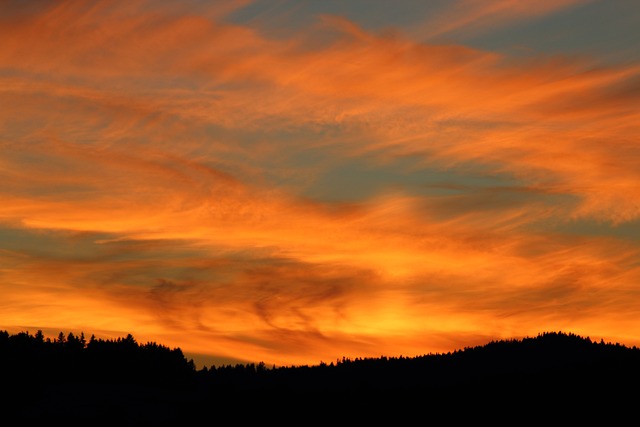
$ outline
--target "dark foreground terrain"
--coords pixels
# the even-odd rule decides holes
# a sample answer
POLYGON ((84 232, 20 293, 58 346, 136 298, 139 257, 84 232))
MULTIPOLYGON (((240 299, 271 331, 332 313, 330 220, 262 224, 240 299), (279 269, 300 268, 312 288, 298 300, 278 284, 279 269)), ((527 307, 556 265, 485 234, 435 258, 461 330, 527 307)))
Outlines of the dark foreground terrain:
POLYGON ((3 386, 2 415, 6 425, 248 425, 277 423, 281 425, 410 424, 427 425, 482 423, 517 425, 536 423, 563 424, 634 422, 640 412, 640 349, 617 344, 598 342, 569 333, 549 332, 521 340, 505 340, 443 354, 431 354, 413 358, 401 357, 344 360, 314 366, 268 367, 261 363, 196 369, 178 348, 171 349, 156 343, 139 344, 131 335, 113 341, 62 334, 55 340, 44 339, 42 334, 0 332, 0 372, 3 386))

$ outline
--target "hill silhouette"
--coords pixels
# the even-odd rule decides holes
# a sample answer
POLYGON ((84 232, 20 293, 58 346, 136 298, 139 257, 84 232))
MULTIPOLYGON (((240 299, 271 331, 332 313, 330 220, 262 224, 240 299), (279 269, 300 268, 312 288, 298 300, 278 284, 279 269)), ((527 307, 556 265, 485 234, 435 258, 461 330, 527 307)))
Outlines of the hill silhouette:
POLYGON ((503 415, 511 411, 540 417, 562 414, 573 422, 582 418, 593 421, 602 415, 607 422, 636 408, 640 375, 640 349, 616 343, 595 342, 572 333, 546 332, 530 338, 493 341, 481 346, 464 348, 450 352, 412 357, 346 358, 327 364, 280 367, 268 367, 262 362, 197 368, 179 349, 152 342, 141 344, 131 335, 113 340, 85 339, 84 334, 60 334, 56 340, 45 339, 40 331, 33 335, 23 332, 14 335, 0 331, 0 373, 5 393, 3 417, 22 423, 52 421, 81 425, 182 425, 189 420, 211 420, 224 416, 234 416, 238 420, 302 421, 299 417, 311 418, 321 424, 338 420, 355 422, 412 419, 417 416, 456 420, 477 421, 494 410, 503 415))

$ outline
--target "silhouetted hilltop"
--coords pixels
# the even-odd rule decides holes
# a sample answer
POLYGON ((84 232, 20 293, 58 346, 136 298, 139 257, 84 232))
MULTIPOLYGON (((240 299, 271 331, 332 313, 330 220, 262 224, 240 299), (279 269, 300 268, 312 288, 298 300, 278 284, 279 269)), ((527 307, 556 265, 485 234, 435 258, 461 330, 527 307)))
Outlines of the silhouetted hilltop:
POLYGON ((154 420, 155 425, 169 420, 199 415, 211 411, 219 413, 243 407, 261 408, 263 416, 280 414, 284 403, 291 409, 311 411, 323 408, 318 414, 326 416, 339 408, 352 410, 369 408, 388 415, 402 409, 403 414, 421 410, 443 412, 496 405, 513 408, 534 404, 556 405, 560 402, 575 401, 584 409, 613 402, 623 411, 625 403, 637 399, 640 376, 640 349, 616 343, 595 342, 571 333, 546 332, 532 338, 493 341, 481 346, 465 348, 446 353, 414 357, 344 358, 333 363, 308 366, 268 367, 263 363, 213 366, 196 370, 192 360, 187 360, 179 348, 172 349, 157 343, 138 344, 132 335, 114 340, 85 339, 84 335, 62 334, 55 340, 45 339, 39 330, 34 336, 24 332, 14 335, 0 331, 0 373, 5 391, 9 391, 8 407, 26 416, 54 418, 62 406, 71 405, 88 421, 92 417, 114 421, 114 415, 125 413, 130 420, 154 420))
POLYGON ((619 344, 596 342, 570 333, 548 332, 533 338, 494 341, 482 346, 471 347, 442 354, 432 354, 415 357, 390 357, 345 359, 329 364, 268 369, 262 365, 242 365, 218 367, 198 372, 211 390, 220 394, 242 391, 275 391, 296 393, 333 393, 340 394, 367 393, 372 394, 389 392, 428 395, 438 395, 444 391, 462 393, 472 390, 506 389, 527 391, 530 387, 560 387, 578 394, 588 389, 617 386, 632 379, 640 379, 640 349, 619 344))
POLYGON ((82 382, 105 383, 140 384, 167 387, 186 386, 194 374, 194 364, 192 360, 186 360, 180 348, 170 348, 154 342, 139 344, 131 334, 123 338, 111 339, 98 339, 93 336, 87 341, 83 333, 77 336, 71 332, 65 335, 61 332, 55 340, 45 338, 40 330, 34 336, 24 331, 11 336, 7 331, 0 331, 0 373, 6 381, 12 381, 18 384, 41 384, 82 382))

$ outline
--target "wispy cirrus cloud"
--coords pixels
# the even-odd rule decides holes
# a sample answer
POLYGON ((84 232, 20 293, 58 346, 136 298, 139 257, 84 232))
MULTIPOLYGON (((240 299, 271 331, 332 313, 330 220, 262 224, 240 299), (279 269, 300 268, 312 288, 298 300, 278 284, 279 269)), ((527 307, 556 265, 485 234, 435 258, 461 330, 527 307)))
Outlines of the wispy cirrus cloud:
POLYGON ((592 0, 531 1, 497 0, 484 1, 474 0, 457 0, 451 2, 447 2, 446 6, 429 17, 419 28, 415 28, 412 32, 424 40, 440 40, 463 36, 468 37, 490 31, 495 31, 498 27, 511 26, 547 15, 553 14, 567 9, 587 3, 592 0))
MULTIPOLYGON (((545 58, 521 64, 491 53, 455 46, 434 46, 415 43, 408 39, 372 34, 344 21, 329 19, 322 24, 328 41, 317 35, 294 42, 267 38, 252 30, 199 18, 179 17, 169 21, 161 15, 116 19, 127 14, 116 8, 111 19, 85 12, 76 24, 58 32, 52 23, 53 42, 67 61, 59 61, 60 55, 45 46, 29 49, 29 38, 17 35, 6 40, 20 40, 28 53, 14 65, 40 74, 61 66, 54 76, 92 76, 83 84, 71 86, 59 82, 23 80, 19 97, 29 92, 37 103, 45 90, 111 111, 121 129, 105 124, 101 130, 95 120, 86 131, 94 137, 99 129, 101 142, 147 131, 157 123, 162 127, 174 125, 173 135, 183 130, 179 122, 186 120, 198 126, 216 125, 234 128, 240 122, 245 129, 277 129, 299 127, 337 126, 359 130, 372 142, 364 146, 340 146, 344 153, 393 149, 400 154, 422 152, 426 158, 438 157, 445 165, 468 162, 484 163, 494 169, 523 175, 538 185, 540 176, 546 176, 553 188, 584 200, 579 214, 617 221, 632 220, 639 213, 626 196, 637 180, 635 170, 623 166, 630 150, 628 140, 633 138, 636 95, 632 88, 639 72, 635 66, 600 68, 583 60, 545 58), (91 51, 89 59, 74 40, 89 27, 102 36, 91 43, 107 49, 91 51), (629 184, 611 185, 607 164, 618 163, 629 184), (574 158, 577 152, 588 161, 557 161, 574 158), (142 75, 154 75, 144 85, 137 79, 142 75), (181 90, 162 88, 174 81, 181 90), (188 88, 179 81, 196 82, 197 87, 188 88), (183 44, 201 48, 184 49, 183 44), (538 141, 555 141, 547 145, 538 141)), ((15 79, 4 82, 9 102, 17 89, 15 79)), ((97 113, 104 120, 106 110, 97 113)), ((66 127, 56 126, 58 134, 66 127)), ((38 19, 28 23, 36 27, 38 19)), ((65 14, 74 8, 64 8, 65 14)))
MULTIPOLYGON (((638 65, 601 65, 595 59, 539 55, 525 60, 464 46, 418 42, 400 32, 374 32, 339 16, 323 15, 312 28, 296 28, 294 39, 224 19, 245 2, 169 6, 143 2, 34 4, 14 12, 4 7, 0 29, 0 101, 10 107, 0 111, 0 231, 6 238, 0 249, 0 275, 5 306, 0 324, 130 331, 202 354, 214 350, 227 358, 257 357, 269 363, 304 363, 341 356, 450 350, 453 343, 564 327, 580 332, 633 339, 637 269, 638 241, 617 236, 576 235, 567 229, 575 223, 633 226, 640 216, 637 131, 638 65), (356 180, 367 169, 396 171, 394 186, 380 179, 366 195, 345 191, 340 201, 309 196, 309 187, 344 163, 351 167, 333 182, 356 180), (457 180, 434 185, 434 176, 457 180), (404 170, 407 157, 416 170, 404 170)), ((434 36, 544 15, 578 3, 469 2, 462 13, 456 5, 431 30, 434 36)))

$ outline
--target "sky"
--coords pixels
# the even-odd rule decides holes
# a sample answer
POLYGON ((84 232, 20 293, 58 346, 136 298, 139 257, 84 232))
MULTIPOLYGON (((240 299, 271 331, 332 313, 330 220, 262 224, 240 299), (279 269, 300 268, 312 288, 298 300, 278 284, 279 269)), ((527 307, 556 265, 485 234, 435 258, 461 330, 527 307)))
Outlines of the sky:
POLYGON ((259 362, 279 366, 330 363, 340 359, 441 353, 503 339, 516 339, 554 330, 632 346, 640 343, 640 4, 635 0, 366 0, 94 1, 0 0, 0 328, 11 332, 82 333, 108 339, 132 334, 137 340, 179 347, 200 366, 259 362))

